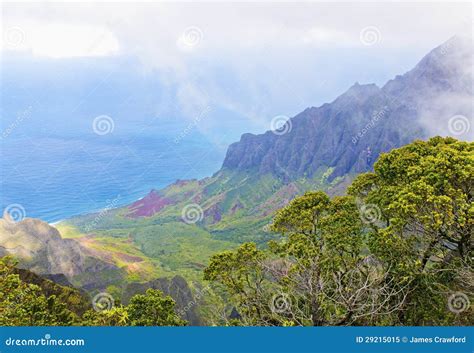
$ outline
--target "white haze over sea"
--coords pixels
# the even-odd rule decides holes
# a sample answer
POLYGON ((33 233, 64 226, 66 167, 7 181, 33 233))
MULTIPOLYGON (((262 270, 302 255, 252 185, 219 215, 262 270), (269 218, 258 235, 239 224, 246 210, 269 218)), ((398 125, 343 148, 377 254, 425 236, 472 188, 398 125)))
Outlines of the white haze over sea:
POLYGON ((269 129, 274 116, 292 116, 310 106, 318 106, 335 98, 355 82, 383 84, 388 80, 411 69, 427 52, 456 34, 472 28, 472 3, 329 3, 259 2, 219 4, 214 2, 178 3, 27 3, 5 2, 3 6, 1 56, 1 177, 0 200, 2 209, 11 204, 22 204, 27 215, 53 222, 73 215, 103 208, 118 198, 117 204, 125 204, 143 196, 152 188, 163 187, 177 179, 198 178, 210 175, 221 166, 227 146, 246 132, 259 133, 269 129), (110 117, 113 130, 103 135, 94 132, 94 118, 110 117))

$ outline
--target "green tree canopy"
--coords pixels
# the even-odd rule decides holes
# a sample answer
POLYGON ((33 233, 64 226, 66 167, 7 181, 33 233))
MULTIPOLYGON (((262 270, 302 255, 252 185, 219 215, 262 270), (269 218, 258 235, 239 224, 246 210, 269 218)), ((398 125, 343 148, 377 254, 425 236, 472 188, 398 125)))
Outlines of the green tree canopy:
POLYGON ((472 243, 474 215, 472 202, 474 166, 473 143, 460 142, 450 138, 437 137, 425 142, 419 141, 382 155, 376 163, 373 172, 359 175, 349 188, 348 195, 329 198, 324 192, 309 192, 295 199, 275 214, 272 230, 282 235, 282 241, 270 242, 267 250, 258 250, 255 244, 247 243, 236 250, 214 255, 205 271, 205 279, 219 285, 224 289, 240 315, 240 323, 247 325, 416 325, 472 323, 472 311, 469 307, 469 299, 472 295, 472 243), (465 306, 463 310, 453 309, 453 295, 460 294, 465 306))
MULTIPOLYGON (((451 315, 447 315, 446 299, 458 292, 465 293, 464 302, 469 307, 469 296, 472 296, 474 285, 472 271, 474 220, 473 194, 474 190, 474 144, 453 139, 436 137, 426 141, 417 141, 411 144, 382 155, 374 166, 374 172, 363 174, 357 177, 349 189, 349 193, 360 199, 362 203, 378 210, 378 216, 371 221, 372 235, 368 244, 370 251, 382 261, 390 266, 390 275, 394 281, 410 283, 410 291, 403 307, 399 312, 398 318, 402 323, 419 325, 434 323, 453 322, 451 315)), ((467 309, 463 317, 468 320, 467 316, 471 311, 467 309)))
POLYGON ((96 311, 90 310, 84 316, 83 325, 92 326, 183 326, 187 323, 179 317, 175 312, 175 301, 169 296, 164 296, 160 290, 148 289, 145 294, 138 294, 133 296, 127 306, 122 305, 114 306, 109 309, 96 311))
MULTIPOLYGON (((67 294, 58 296, 54 295, 46 296, 38 285, 24 282, 16 272, 16 262, 8 257, 2 257, 0 261, 0 326, 68 326, 72 325, 95 326, 182 326, 186 324, 175 312, 175 301, 169 296, 164 296, 162 292, 154 289, 148 289, 145 294, 134 295, 127 306, 119 305, 97 311, 92 309, 92 301, 89 301, 91 308, 80 315, 68 309, 79 299, 71 295, 73 289, 56 285, 46 280, 43 280, 63 290, 67 294)), ((78 300, 82 303, 87 299, 82 297, 78 300)))
POLYGON ((80 321, 76 314, 67 309, 67 305, 59 300, 55 294, 47 297, 43 294, 40 287, 36 285, 23 282, 18 274, 14 272, 16 262, 6 256, 0 259, 0 326, 63 326, 76 324, 80 321))

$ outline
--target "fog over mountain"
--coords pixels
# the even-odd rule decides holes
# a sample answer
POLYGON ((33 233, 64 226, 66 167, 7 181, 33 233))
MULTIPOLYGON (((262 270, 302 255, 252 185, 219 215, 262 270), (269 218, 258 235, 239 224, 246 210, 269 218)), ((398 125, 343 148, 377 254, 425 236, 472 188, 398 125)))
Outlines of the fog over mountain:
POLYGON ((469 39, 456 36, 430 52, 410 71, 389 81, 381 89, 374 84, 361 85, 357 83, 331 103, 316 107, 308 108, 288 121, 279 131, 268 131, 262 135, 244 134, 239 142, 230 145, 222 169, 256 171, 260 173, 271 173, 293 179, 305 176, 312 176, 321 168, 334 167, 330 179, 350 173, 359 173, 369 170, 379 154, 408 143, 417 138, 424 138, 435 135, 452 136, 462 139, 468 140, 473 138, 472 123, 472 104, 473 100, 472 83, 473 48, 469 39))
MULTIPOLYGON (((64 275, 74 285, 87 291, 106 290, 111 286, 121 293, 125 303, 134 293, 142 293, 148 288, 158 288, 176 299, 181 316, 198 325, 201 319, 196 308, 189 309, 188 302, 198 303, 201 289, 202 273, 212 255, 219 251, 229 250, 248 240, 261 245, 276 235, 267 230, 276 211, 307 190, 323 190, 332 195, 343 194, 348 183, 356 174, 370 170, 379 154, 421 138, 426 138, 438 133, 472 141, 472 76, 473 50, 472 43, 455 36, 427 54, 412 70, 389 81, 380 88, 375 84, 355 84, 330 103, 307 108, 277 129, 258 135, 247 133, 229 147, 221 168, 209 178, 178 180, 164 188, 154 189, 142 198, 119 207, 114 203, 102 210, 69 218, 54 226, 28 217, 16 223, 7 218, 0 221, 0 255, 13 255, 19 258, 21 267, 42 274, 64 275)), ((152 164, 147 169, 161 168, 152 164)))

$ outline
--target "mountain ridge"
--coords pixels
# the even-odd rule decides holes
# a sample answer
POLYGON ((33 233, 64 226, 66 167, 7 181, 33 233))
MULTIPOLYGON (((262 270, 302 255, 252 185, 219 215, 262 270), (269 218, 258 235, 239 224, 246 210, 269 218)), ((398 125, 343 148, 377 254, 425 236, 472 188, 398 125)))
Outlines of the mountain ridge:
MULTIPOLYGON (((423 139, 433 134, 424 126, 423 115, 427 107, 438 105, 438 114, 444 118, 443 124, 448 128, 446 120, 455 114, 472 115, 472 107, 445 104, 442 110, 436 99, 447 94, 465 95, 472 100, 472 88, 465 83, 472 80, 473 47, 462 38, 455 36, 426 54, 413 69, 388 81, 381 88, 374 84, 361 84, 357 82, 333 101, 317 107, 309 107, 289 120, 281 129, 256 135, 248 133, 243 134, 240 140, 230 145, 221 168, 210 177, 199 180, 178 181, 161 190, 153 190, 140 200, 113 213, 107 222, 98 223, 98 229, 110 227, 121 217, 133 218, 138 222, 151 225, 172 222, 183 222, 182 211, 189 203, 198 205, 202 213, 195 224, 217 238, 226 233, 225 240, 248 239, 242 233, 250 229, 255 233, 254 239, 266 239, 269 235, 261 229, 269 222, 272 212, 283 206, 291 199, 307 190, 321 189, 333 194, 343 193, 344 187, 354 174, 369 171, 380 154, 418 139, 423 139)), ((81 225, 87 217, 80 217, 71 219, 72 223, 81 225)))
MULTIPOLYGON (((356 174, 370 170, 381 153, 431 135, 432 131, 427 128, 425 113, 435 106, 446 127, 446 120, 455 114, 472 115, 472 107, 445 99, 446 95, 465 96, 472 101, 472 87, 466 84, 466 76, 472 68, 465 69, 462 65, 472 60, 472 46, 465 50, 458 38, 453 38, 426 55, 413 69, 388 81, 384 86, 356 83, 333 101, 320 106, 307 108, 292 118, 281 129, 260 134, 243 134, 240 141, 230 145, 221 168, 211 176, 198 180, 179 180, 163 189, 155 190, 129 205, 97 213, 73 217, 55 225, 62 237, 75 241, 87 254, 105 261, 121 271, 121 276, 113 281, 85 288, 105 290, 109 283, 130 294, 135 290, 143 291, 147 286, 157 286, 156 278, 183 278, 192 290, 199 287, 202 277, 202 269, 207 265, 209 257, 217 252, 234 248, 243 242, 252 241, 260 245, 277 236, 267 230, 275 211, 286 205, 291 199, 309 190, 323 190, 332 195, 344 193, 345 187, 356 174), (145 284, 129 286, 130 282, 145 284)), ((83 272, 82 283, 96 283, 97 274, 83 272)), ((5 243, 1 237, 3 231, 0 226, 0 247, 5 243)))
MULTIPOLYGON (((374 161, 379 154, 408 143, 417 138, 425 138, 429 135, 420 120, 420 111, 426 104, 425 100, 433 101, 440 92, 445 91, 456 94, 472 96, 472 88, 465 82, 472 79, 464 69, 463 63, 472 63, 472 46, 460 37, 456 36, 426 54, 413 69, 402 75, 397 76, 380 88, 374 84, 362 84, 356 83, 330 103, 306 109, 289 120, 281 129, 288 132, 270 131, 258 135, 244 134, 239 141, 229 146, 222 168, 232 170, 255 170, 260 173, 270 173, 276 176, 281 175, 281 166, 285 166, 287 176, 291 179, 313 174, 321 167, 334 167, 335 169, 328 180, 350 173, 358 173, 370 170, 374 161), (373 124, 359 139, 353 139, 354 135, 363 130, 378 114, 377 124, 373 124), (405 123, 412 125, 408 132, 405 123), (424 95, 415 94, 416 90, 424 95), (365 149, 369 146, 370 152, 365 149)), ((449 116, 460 113, 453 110, 449 116)))

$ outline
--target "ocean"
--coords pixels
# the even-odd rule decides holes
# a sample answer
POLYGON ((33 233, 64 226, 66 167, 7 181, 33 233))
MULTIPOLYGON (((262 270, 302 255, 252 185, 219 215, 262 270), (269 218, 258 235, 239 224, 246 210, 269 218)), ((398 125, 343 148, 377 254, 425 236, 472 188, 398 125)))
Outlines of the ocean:
POLYGON ((20 216, 38 218, 51 223, 73 216, 100 210, 105 207, 125 205, 143 197, 152 189, 159 189, 179 179, 200 178, 211 175, 220 168, 225 154, 224 146, 214 144, 199 136, 185 136, 182 141, 165 134, 154 136, 133 136, 106 138, 95 136, 84 138, 75 137, 3 138, 0 150, 1 164, 1 175, 0 196, 2 211, 9 208, 20 209, 20 216))

